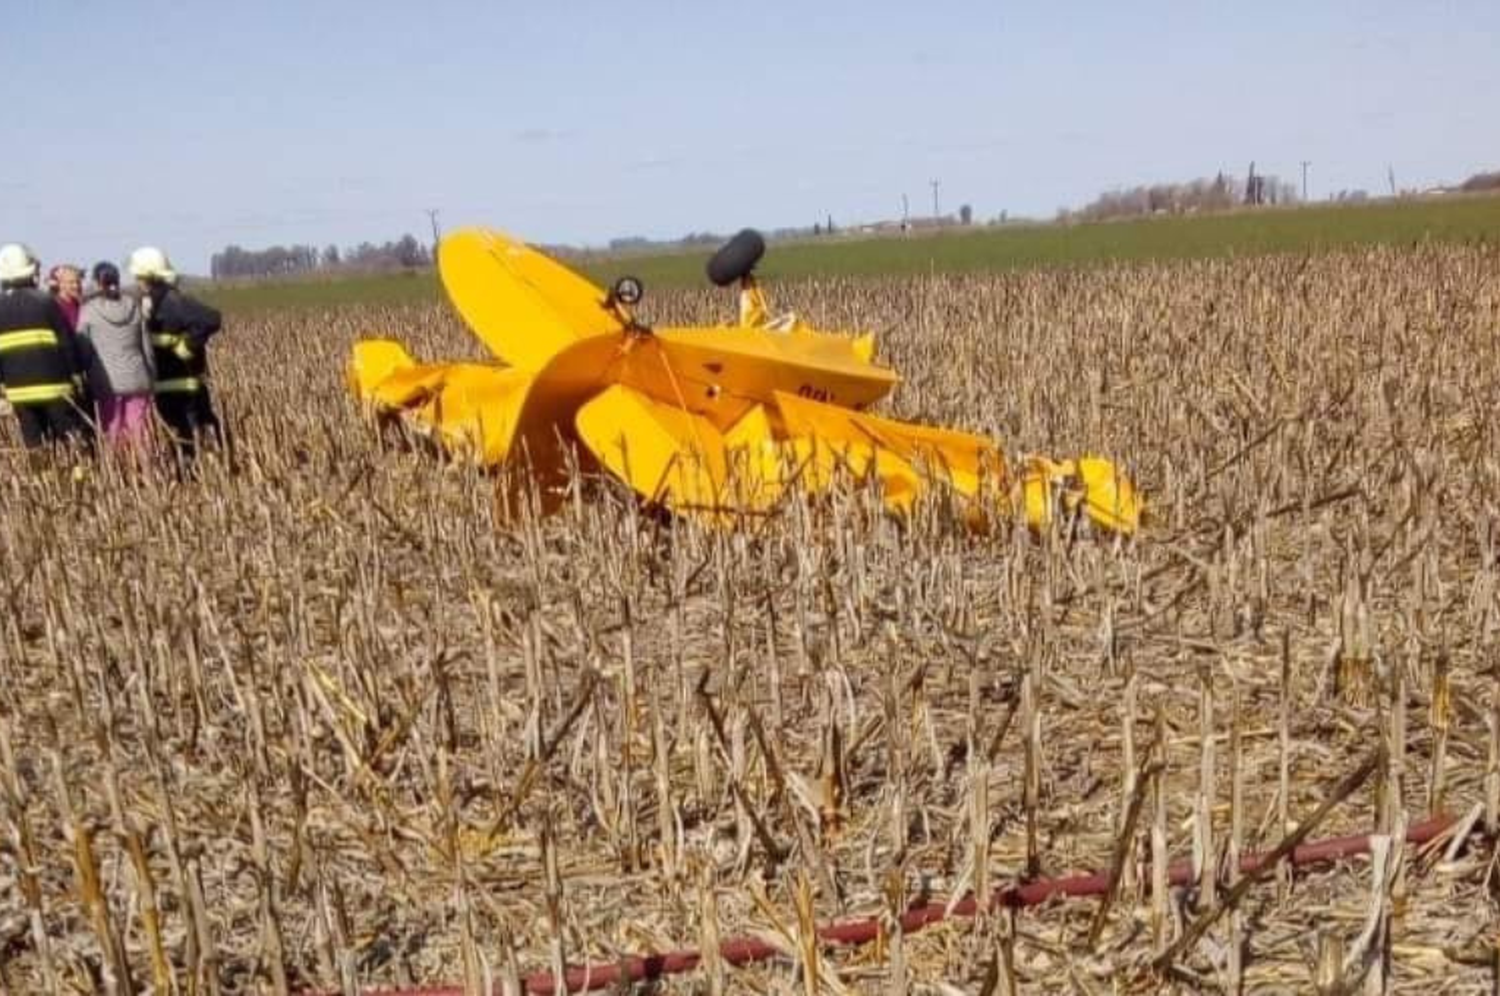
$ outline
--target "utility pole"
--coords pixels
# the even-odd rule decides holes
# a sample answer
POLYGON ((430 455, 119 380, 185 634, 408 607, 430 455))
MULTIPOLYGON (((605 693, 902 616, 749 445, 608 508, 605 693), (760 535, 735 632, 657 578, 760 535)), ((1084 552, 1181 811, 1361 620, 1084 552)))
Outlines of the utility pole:
POLYGON ((1308 199, 1308 168, 1311 161, 1301 161, 1302 175, 1302 199, 1305 204, 1308 199))
POLYGON ((432 254, 434 265, 437 261, 438 246, 440 239, 438 217, 439 210, 434 208, 430 208, 425 210, 430 220, 432 231, 432 254))
POLYGON ((930 181, 933 192, 933 218, 935 223, 940 218, 939 201, 939 192, 940 180, 935 179, 930 181))

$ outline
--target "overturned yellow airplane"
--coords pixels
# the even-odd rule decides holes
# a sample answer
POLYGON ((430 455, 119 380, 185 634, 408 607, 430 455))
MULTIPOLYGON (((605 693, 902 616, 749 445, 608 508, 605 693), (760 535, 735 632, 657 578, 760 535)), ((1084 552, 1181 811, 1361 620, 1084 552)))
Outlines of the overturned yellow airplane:
POLYGON ((874 337, 819 332, 792 315, 772 318, 753 272, 766 247, 754 230, 741 231, 709 260, 707 274, 717 286, 739 285, 739 316, 736 326, 649 329, 631 311, 643 293, 639 282, 626 276, 606 292, 559 263, 503 233, 465 228, 444 238, 438 252, 441 279, 460 316, 500 362, 417 363, 399 342, 374 338, 356 343, 348 370, 352 391, 380 418, 399 418, 453 453, 488 467, 525 466, 548 507, 557 503, 568 486, 569 466, 597 464, 647 501, 673 512, 724 524, 771 511, 796 489, 812 495, 826 493, 842 479, 877 483, 887 508, 905 514, 922 495, 945 490, 975 527, 1019 510, 1033 527, 1080 514, 1108 532, 1130 535, 1139 527, 1141 507, 1135 488, 1108 460, 1092 457, 1063 461, 1027 456, 1013 473, 996 443, 974 434, 895 421, 865 412, 899 382, 896 373, 874 361, 874 337))

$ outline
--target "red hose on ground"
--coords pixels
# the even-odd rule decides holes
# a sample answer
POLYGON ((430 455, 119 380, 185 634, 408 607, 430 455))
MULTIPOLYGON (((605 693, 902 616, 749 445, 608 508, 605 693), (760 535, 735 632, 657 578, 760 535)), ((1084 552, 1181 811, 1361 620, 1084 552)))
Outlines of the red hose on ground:
MULTIPOLYGON (((638 982, 691 971, 701 963, 701 952, 691 949, 626 958, 619 962, 567 969, 564 992, 577 992, 607 988, 623 981, 638 982)), ((1080 897, 1105 895, 1112 883, 1109 873, 1090 873, 1066 877, 1045 879, 999 889, 992 895, 991 907, 1024 908, 1041 904, 1054 897, 1080 897)), ((1371 834, 1359 834, 1308 842, 1296 848, 1288 859, 1294 867, 1330 863, 1370 852, 1371 834)), ((909 934, 952 917, 970 917, 976 914, 979 904, 972 895, 955 904, 950 914, 943 903, 931 903, 911 909, 900 918, 903 932, 909 934)), ((847 946, 867 943, 878 938, 882 927, 875 918, 821 926, 817 934, 825 944, 847 946)), ((772 959, 781 953, 778 948, 754 938, 731 939, 720 946, 720 957, 728 965, 740 965, 772 959)), ((1437 838, 1456 821, 1446 815, 1411 826, 1405 835, 1408 844, 1423 845, 1437 838)), ((524 979, 524 990, 535 996, 551 996, 560 990, 550 972, 538 972, 524 979)), ((384 996, 464 996, 462 986, 444 986, 384 992, 384 996)), ((1184 886, 1196 879, 1190 862, 1182 861, 1171 865, 1167 876, 1173 886, 1184 886)), ((1266 860, 1263 854, 1242 855, 1239 868, 1243 874, 1258 870, 1266 860)))

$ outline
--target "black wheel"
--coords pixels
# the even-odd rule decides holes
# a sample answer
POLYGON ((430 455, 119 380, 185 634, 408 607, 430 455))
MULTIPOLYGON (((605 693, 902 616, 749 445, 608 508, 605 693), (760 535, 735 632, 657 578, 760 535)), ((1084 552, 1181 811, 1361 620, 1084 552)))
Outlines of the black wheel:
POLYGON ((632 276, 622 276, 614 284, 611 295, 614 300, 627 306, 633 306, 640 302, 644 294, 643 286, 640 280, 632 276))
POLYGON ((741 231, 722 246, 706 263, 706 273, 711 282, 720 287, 726 287, 749 275, 765 252, 765 241, 758 231, 748 228, 741 231))

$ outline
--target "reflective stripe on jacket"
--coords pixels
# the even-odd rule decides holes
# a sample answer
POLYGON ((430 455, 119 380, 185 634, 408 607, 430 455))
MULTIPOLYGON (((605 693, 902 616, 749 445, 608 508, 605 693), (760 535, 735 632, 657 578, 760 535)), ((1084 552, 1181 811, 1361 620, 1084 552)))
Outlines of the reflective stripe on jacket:
POLYGON ((21 329, 0 334, 0 353, 14 352, 19 350, 43 347, 56 348, 59 344, 57 333, 50 329, 36 328, 34 329, 21 329))
POLYGON ((158 380, 155 384, 155 393, 161 394, 199 393, 203 388, 204 382, 198 378, 189 377, 158 380))
POLYGON ((56 301, 44 292, 31 287, 9 287, 0 292, 0 381, 7 399, 12 405, 41 404, 76 396, 84 365, 80 345, 56 301))
POLYGON ((157 380, 156 393, 189 393, 201 390, 208 375, 207 344, 210 338, 220 330, 221 318, 220 313, 173 288, 164 288, 153 297, 147 327, 151 339, 157 380))
POLYGON ((24 387, 6 387, 4 399, 13 405, 23 406, 28 405, 45 404, 74 398, 76 394, 76 385, 70 381, 65 383, 43 384, 24 387))

